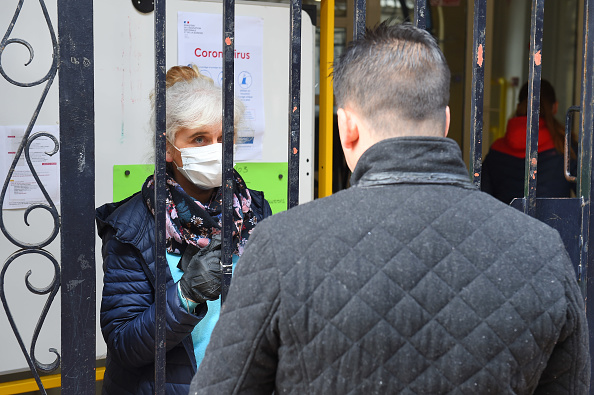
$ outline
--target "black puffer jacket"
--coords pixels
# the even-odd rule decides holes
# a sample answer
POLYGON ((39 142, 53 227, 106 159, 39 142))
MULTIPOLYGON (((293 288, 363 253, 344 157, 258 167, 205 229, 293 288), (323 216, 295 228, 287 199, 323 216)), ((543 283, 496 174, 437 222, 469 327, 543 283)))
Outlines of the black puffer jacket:
POLYGON ((441 138, 393 138, 378 143, 363 154, 353 174, 350 189, 271 217, 253 232, 200 368, 192 383, 190 394, 394 394, 521 394, 544 393, 587 394, 589 379, 588 337, 584 306, 571 264, 557 232, 547 226, 473 188, 455 141, 441 138))
MULTIPOLYGON (((107 344, 107 357, 103 388, 103 394, 154 394, 154 344, 155 322, 154 288, 155 264, 154 239, 154 218, 147 208, 140 193, 121 202, 105 204, 97 209, 96 217, 99 234, 103 241, 102 254, 103 258, 104 282, 100 316, 100 322, 103 336, 107 344)), ((196 371, 194 349, 190 333, 207 312, 206 304, 199 305, 192 315, 180 304, 176 286, 167 266, 166 337, 167 344, 166 365, 166 394, 188 394, 190 380, 196 371)), ((270 209, 261 192, 251 190, 252 208, 258 220, 271 215, 270 209)))

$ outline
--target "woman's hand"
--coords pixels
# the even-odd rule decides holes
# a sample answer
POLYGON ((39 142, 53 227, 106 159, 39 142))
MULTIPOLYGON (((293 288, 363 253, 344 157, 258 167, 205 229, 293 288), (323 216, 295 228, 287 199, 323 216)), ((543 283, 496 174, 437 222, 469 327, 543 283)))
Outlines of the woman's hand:
POLYGON ((221 292, 222 268, 220 260, 221 258, 221 239, 219 234, 211 238, 210 244, 189 258, 185 253, 192 253, 192 249, 187 249, 180 262, 181 268, 184 272, 180 281, 180 288, 184 296, 197 303, 203 303, 208 300, 217 300, 221 292))

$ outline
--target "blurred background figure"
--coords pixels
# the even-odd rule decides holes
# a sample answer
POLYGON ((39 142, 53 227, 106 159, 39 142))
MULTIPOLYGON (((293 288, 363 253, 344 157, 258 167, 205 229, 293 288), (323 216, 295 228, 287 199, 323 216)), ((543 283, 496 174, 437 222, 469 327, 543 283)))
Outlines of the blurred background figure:
MULTIPOLYGON (((491 146, 489 151, 484 160, 482 170, 481 189, 509 205, 514 198, 522 198, 524 194, 524 183, 528 95, 528 84, 524 83, 520 91, 515 116, 508 121, 505 137, 496 140, 491 146)), ((542 80, 540 101, 537 180, 536 197, 570 197, 574 185, 566 180, 564 174, 564 126, 554 117, 558 110, 558 104, 553 86, 546 80, 542 80)), ((572 135, 571 159, 575 159, 576 141, 572 135)))

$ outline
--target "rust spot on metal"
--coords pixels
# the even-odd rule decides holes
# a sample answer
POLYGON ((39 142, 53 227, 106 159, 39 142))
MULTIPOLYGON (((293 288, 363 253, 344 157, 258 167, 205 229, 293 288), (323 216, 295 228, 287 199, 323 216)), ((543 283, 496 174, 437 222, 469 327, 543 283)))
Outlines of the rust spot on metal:
POLYGON ((479 44, 479 46, 477 50, 477 65, 480 67, 482 67, 484 59, 483 54, 483 48, 482 44, 479 44))
POLYGON ((532 166, 536 166, 537 164, 537 160, 536 158, 532 158, 531 161, 532 166))
POLYGON ((231 39, 228 37, 226 37, 225 40, 225 44, 227 45, 231 45, 231 39))
POLYGON ((477 177, 479 176, 479 173, 474 173, 474 176, 477 177))
POLYGON ((294 106, 293 111, 294 112, 298 109, 296 108, 298 107, 294 106))
POLYGON ((536 66, 540 66, 541 62, 542 55, 540 50, 534 54, 534 62, 536 66))
POLYGON ((297 148, 294 147, 292 152, 293 154, 297 154, 298 151, 297 148))

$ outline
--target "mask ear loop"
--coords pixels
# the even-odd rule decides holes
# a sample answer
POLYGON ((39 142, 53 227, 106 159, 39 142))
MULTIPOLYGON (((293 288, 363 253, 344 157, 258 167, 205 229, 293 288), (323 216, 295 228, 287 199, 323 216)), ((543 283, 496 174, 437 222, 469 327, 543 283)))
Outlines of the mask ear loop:
MULTIPOLYGON (((174 148, 179 151, 181 155, 181 150, 177 147, 171 142, 168 140, 166 140, 168 144, 169 144, 174 148)), ((172 157, 172 161, 177 168, 179 169, 180 167, 180 165, 179 167, 173 158, 172 157)))

